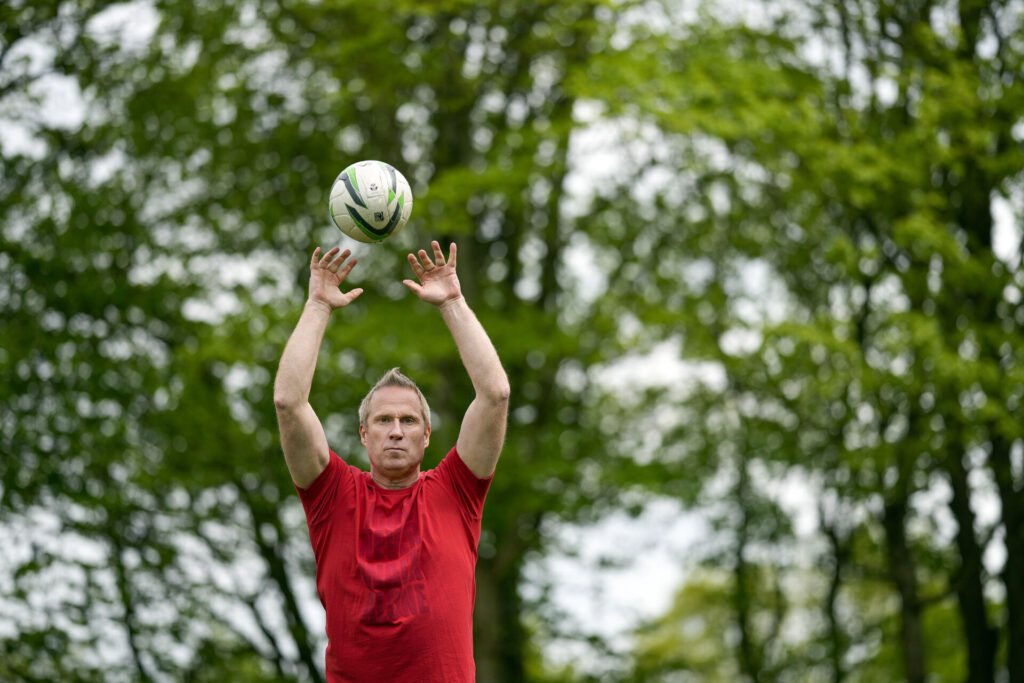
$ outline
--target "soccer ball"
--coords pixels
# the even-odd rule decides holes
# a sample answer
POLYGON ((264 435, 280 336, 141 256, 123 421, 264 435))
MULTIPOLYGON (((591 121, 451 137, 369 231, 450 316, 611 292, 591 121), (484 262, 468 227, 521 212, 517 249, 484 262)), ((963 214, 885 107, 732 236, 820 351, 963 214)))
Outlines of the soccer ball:
POLYGON ((330 190, 329 209, 332 220, 346 235, 360 242, 377 243, 388 239, 403 229, 412 211, 413 199, 411 189, 405 177, 389 164, 372 159, 351 164, 340 173, 330 190))

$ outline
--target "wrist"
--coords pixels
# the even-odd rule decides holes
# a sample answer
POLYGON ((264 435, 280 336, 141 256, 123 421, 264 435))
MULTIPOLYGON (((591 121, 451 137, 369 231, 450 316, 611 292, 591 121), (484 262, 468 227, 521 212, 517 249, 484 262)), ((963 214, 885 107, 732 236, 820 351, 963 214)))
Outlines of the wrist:
POLYGON ((443 311, 453 308, 465 303, 464 297, 460 294, 456 296, 445 300, 438 304, 438 308, 443 311))
POLYGON ((304 307, 305 309, 309 309, 329 315, 333 312, 333 308, 327 303, 321 300, 311 298, 306 300, 304 307))

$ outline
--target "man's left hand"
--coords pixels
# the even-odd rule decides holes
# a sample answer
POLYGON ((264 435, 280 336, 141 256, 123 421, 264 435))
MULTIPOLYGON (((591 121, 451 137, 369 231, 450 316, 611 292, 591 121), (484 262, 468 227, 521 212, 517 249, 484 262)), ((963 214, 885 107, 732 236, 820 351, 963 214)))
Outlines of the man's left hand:
POLYGON ((423 249, 419 250, 418 255, 408 254, 408 260, 419 283, 407 279, 402 282, 423 301, 438 306, 461 297, 461 288, 456 272, 456 260, 457 250, 455 242, 450 245, 447 262, 438 241, 431 241, 433 258, 423 249))

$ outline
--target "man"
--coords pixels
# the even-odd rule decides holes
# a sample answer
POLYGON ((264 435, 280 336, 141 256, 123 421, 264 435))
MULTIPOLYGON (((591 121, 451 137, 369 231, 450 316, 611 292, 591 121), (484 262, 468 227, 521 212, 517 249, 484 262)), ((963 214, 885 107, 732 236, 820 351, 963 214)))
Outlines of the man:
POLYGON ((359 411, 359 434, 370 461, 369 473, 348 465, 329 448, 322 425, 308 401, 317 356, 331 313, 348 305, 363 292, 359 288, 343 293, 339 288, 357 261, 335 247, 321 257, 319 247, 312 254, 308 300, 283 353, 275 382, 274 398, 285 460, 305 510, 317 567, 317 590, 327 615, 327 676, 329 681, 452 682, 473 681, 472 614, 475 592, 475 567, 484 500, 505 438, 509 383, 492 342, 462 296, 456 269, 456 244, 451 244, 447 261, 435 240, 432 257, 423 250, 407 256, 417 281, 402 281, 421 300, 436 306, 449 329, 476 394, 464 415, 455 445, 435 469, 421 473, 420 466, 431 432, 429 407, 416 385, 394 368, 365 397, 359 411))

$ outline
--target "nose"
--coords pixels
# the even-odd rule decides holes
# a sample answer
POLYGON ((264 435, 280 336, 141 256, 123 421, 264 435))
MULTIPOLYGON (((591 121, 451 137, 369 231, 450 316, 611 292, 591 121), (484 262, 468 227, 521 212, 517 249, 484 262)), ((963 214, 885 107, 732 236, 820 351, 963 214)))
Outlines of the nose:
POLYGON ((391 427, 388 434, 390 438, 401 438, 404 434, 402 430, 401 420, 395 420, 391 422, 391 427))

